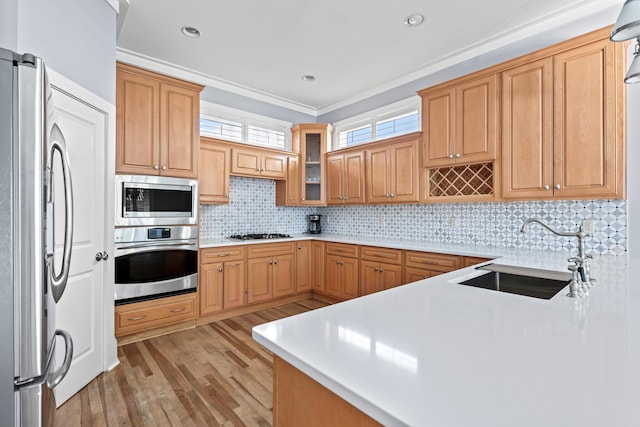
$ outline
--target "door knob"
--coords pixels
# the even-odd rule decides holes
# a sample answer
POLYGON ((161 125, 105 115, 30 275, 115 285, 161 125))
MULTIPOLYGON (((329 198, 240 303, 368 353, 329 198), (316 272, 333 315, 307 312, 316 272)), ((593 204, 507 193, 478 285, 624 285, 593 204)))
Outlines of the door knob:
POLYGON ((459 158, 461 157, 461 154, 460 153, 456 153, 456 156, 454 157, 459 158))
POLYGON ((163 165, 161 169, 164 171, 168 168, 167 167, 166 165, 163 165))
POLYGON ((549 185, 544 185, 543 189, 547 191, 551 188, 550 187, 549 185))
POLYGON ((453 154, 449 154, 448 156, 451 160, 452 158, 453 160, 454 156, 453 154))
POLYGON ((95 256, 96 261, 98 261, 98 262, 102 260, 106 261, 108 258, 108 254, 105 252, 97 252, 95 256))
POLYGON ((555 189, 559 190, 561 188, 560 184, 556 184, 555 187, 555 189))
POLYGON ((155 164, 154 166, 153 164, 153 169, 156 170, 160 169, 159 168, 159 165, 155 164))

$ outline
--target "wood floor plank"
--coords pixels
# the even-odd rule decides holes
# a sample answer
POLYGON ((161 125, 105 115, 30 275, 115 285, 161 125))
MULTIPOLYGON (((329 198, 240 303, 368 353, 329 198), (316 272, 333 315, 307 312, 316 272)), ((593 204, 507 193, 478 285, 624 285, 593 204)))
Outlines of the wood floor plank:
POLYGON ((251 329, 256 325, 323 307, 329 304, 317 300, 308 299, 212 323, 119 347, 118 356, 121 364, 109 372, 103 373, 59 408, 56 412, 55 427, 84 427, 193 426, 197 427, 226 426, 232 427, 247 426, 267 427, 272 425, 273 384, 272 367, 272 354, 251 338, 251 329))

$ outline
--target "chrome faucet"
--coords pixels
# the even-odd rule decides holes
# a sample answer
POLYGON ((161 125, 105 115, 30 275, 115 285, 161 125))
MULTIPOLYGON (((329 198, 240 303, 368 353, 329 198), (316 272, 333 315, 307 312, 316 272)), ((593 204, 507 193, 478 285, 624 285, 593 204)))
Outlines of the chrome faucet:
POLYGON ((520 230, 521 234, 525 232, 529 224, 533 222, 539 224, 551 232, 559 236, 568 237, 578 237, 578 255, 575 257, 569 257, 568 262, 572 263, 567 267, 572 273, 572 279, 570 285, 570 290, 567 296, 572 297, 582 297, 588 295, 588 289, 592 286, 595 279, 590 276, 590 268, 589 259, 594 257, 585 253, 585 238, 589 235, 584 230, 583 224, 580 226, 577 232, 564 232, 558 231, 536 218, 529 218, 523 224, 520 230))

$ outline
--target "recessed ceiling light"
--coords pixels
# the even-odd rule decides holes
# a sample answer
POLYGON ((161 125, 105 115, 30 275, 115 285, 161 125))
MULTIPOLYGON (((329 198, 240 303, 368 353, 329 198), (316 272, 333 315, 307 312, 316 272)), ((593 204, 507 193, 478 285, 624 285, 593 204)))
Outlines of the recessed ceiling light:
POLYGON ((404 24, 409 27, 415 27, 420 25, 424 22, 425 18, 422 14, 415 13, 406 17, 404 21, 404 24))
POLYGON ((197 28, 188 26, 185 26, 181 28, 181 32, 186 36, 192 38, 197 38, 201 36, 201 33, 197 28))
POLYGON ((307 82, 312 82, 316 80, 316 77, 312 75, 304 75, 300 78, 304 81, 307 82))

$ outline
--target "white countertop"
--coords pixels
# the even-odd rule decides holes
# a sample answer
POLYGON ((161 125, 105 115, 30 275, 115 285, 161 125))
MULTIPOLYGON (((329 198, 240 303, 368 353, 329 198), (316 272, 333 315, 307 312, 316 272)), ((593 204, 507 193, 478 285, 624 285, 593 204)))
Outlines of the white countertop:
MULTIPOLYGON (((564 289, 549 301, 460 285, 464 277, 481 274, 471 267, 255 327, 252 337, 272 352, 385 425, 438 426, 640 426, 640 288, 632 278, 633 270, 625 257, 596 256, 592 264, 593 276, 598 280, 585 299, 568 298, 564 289)), ((399 247, 385 239, 383 246, 482 256, 503 256, 499 263, 566 271, 567 253, 515 250, 469 246, 468 252, 445 245, 405 242, 399 247)), ((348 243, 372 244, 353 240, 348 243)))

